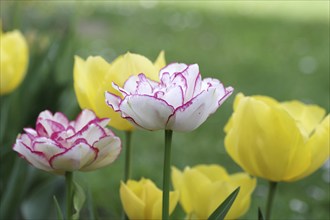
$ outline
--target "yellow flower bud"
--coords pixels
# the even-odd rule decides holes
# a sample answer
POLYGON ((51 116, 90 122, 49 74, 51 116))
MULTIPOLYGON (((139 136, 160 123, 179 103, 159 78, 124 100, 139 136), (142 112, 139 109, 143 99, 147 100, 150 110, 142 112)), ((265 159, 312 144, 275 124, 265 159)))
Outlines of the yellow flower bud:
POLYGON ((258 96, 246 97, 242 94, 238 94, 235 99, 234 104, 234 111, 225 128, 226 135, 225 140, 225 146, 227 151, 234 161, 241 166, 244 170, 252 175, 276 182, 283 181, 295 181, 307 176, 319 168, 329 157, 329 115, 325 117, 325 110, 315 105, 306 105, 298 101, 280 103, 270 97, 262 96, 258 96))
MULTIPOLYGON (((128 180, 127 183, 121 182, 120 191, 120 196, 122 204, 124 208, 125 212, 130 219, 161 219, 162 213, 162 192, 151 180, 142 178, 140 181, 128 180)), ((171 214, 176 206, 178 201, 179 193, 175 191, 170 192, 169 210, 171 214)))
POLYGON ((18 87, 23 80, 25 76, 28 64, 28 46, 26 41, 24 37, 20 31, 16 30, 9 32, 3 34, 1 29, 0 38, 0 72, 0 93, 1 95, 10 93, 11 92, 18 87))
POLYGON ((214 211, 236 188, 240 186, 240 191, 233 204, 226 216, 226 219, 235 219, 245 214, 249 207, 251 199, 250 198, 253 191, 256 185, 256 178, 250 178, 248 174, 244 173, 238 173, 229 175, 224 168, 218 165, 198 165, 192 168, 186 167, 183 172, 173 167, 172 170, 172 180, 174 188, 180 192, 180 203, 187 215, 187 219, 207 219, 214 211))
POLYGON ((112 86, 113 82, 122 87, 125 81, 132 75, 138 75, 139 73, 143 73, 150 78, 154 80, 158 80, 158 74, 160 69, 165 66, 164 52, 162 51, 154 63, 145 57, 134 53, 127 53, 117 58, 110 64, 100 57, 88 57, 86 61, 77 56, 75 57, 74 68, 74 88, 77 98, 79 104, 82 109, 86 108, 91 109, 95 112, 98 117, 105 118, 103 117, 111 118, 109 125, 121 130, 133 130, 134 128, 129 122, 121 117, 120 114, 108 107, 105 101, 105 90, 120 96, 120 95, 112 86))

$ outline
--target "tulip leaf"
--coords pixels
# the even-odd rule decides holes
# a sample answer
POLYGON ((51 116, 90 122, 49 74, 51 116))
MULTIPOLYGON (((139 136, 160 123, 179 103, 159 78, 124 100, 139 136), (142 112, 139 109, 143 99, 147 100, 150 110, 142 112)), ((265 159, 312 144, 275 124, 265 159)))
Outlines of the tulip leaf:
POLYGON ((213 213, 209 216, 208 220, 223 220, 231 207, 237 196, 239 192, 240 188, 241 187, 238 187, 223 201, 213 213))
POLYGON ((73 203, 73 207, 74 205, 75 212, 72 216, 72 219, 79 219, 80 210, 81 210, 83 206, 86 199, 86 197, 85 193, 83 189, 78 183, 74 181, 74 188, 73 203))
POLYGON ((53 198, 56 208, 57 214, 57 218, 60 220, 64 220, 62 212, 59 204, 57 200, 55 195, 54 194, 53 198))
POLYGON ((264 220, 264 218, 261 210, 259 206, 258 208, 258 220, 264 220))

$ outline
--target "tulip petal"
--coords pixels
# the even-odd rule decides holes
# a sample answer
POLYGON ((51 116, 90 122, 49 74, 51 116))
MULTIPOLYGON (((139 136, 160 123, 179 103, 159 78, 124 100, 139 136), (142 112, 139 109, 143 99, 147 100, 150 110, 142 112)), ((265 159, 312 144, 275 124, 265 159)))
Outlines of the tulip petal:
POLYGON ((74 128, 76 132, 80 131, 82 129, 87 125, 94 121, 96 121, 99 125, 104 127, 107 125, 107 121, 105 121, 110 119, 98 119, 92 110, 84 109, 77 117, 75 121, 72 123, 71 124, 74 128))
POLYGON ((307 148, 311 151, 311 163, 307 169, 301 174, 298 176, 293 177, 290 181, 298 180, 307 176, 314 172, 322 166, 329 157, 330 154, 329 149, 330 143, 330 139, 329 135, 330 133, 329 129, 330 123, 330 117, 328 114, 327 117, 322 121, 320 125, 316 127, 315 131, 307 142, 306 144, 307 148))
POLYGON ((202 85, 201 76, 199 70, 199 66, 196 64, 192 64, 194 65, 189 65, 182 73, 186 80, 186 83, 187 87, 185 93, 185 101, 189 101, 190 100, 200 92, 201 86, 202 85))
POLYGON ((292 102, 287 102, 281 103, 282 105, 297 122, 304 133, 305 131, 306 133, 307 138, 309 135, 321 121, 325 115, 325 110, 315 105, 306 105, 298 101, 290 101, 292 102))
POLYGON ((188 189, 185 184, 183 176, 183 173, 178 170, 177 168, 173 167, 172 168, 171 177, 173 186, 175 190, 180 192, 180 203, 182 207, 186 213, 191 213, 193 209, 192 205, 192 201, 190 191, 188 191, 188 189))
POLYGON ((17 152, 36 168, 44 170, 49 172, 53 170, 50 166, 48 161, 43 153, 41 152, 34 151, 27 146, 24 142, 19 139, 18 139, 15 144, 13 148, 13 150, 15 150, 17 152))
POLYGON ((154 67, 155 66, 157 70, 159 70, 164 67, 165 67, 166 63, 165 58, 165 52, 163 51, 161 51, 158 56, 154 63, 154 67))
POLYGON ((274 181, 281 181, 286 179, 293 175, 297 175, 309 166, 310 160, 310 156, 306 147, 304 147, 304 140, 297 126, 295 121, 281 106, 276 103, 266 102, 262 99, 250 97, 245 97, 240 100, 236 110, 233 115, 232 127, 227 134, 225 140, 225 146, 227 151, 234 160, 237 163, 244 169, 252 175, 262 177, 274 181))
POLYGON ((0 45, 1 53, 0 51, 1 57, 0 62, 1 69, 0 92, 1 95, 10 93, 22 82, 26 74, 28 63, 28 45, 23 35, 19 31, 15 30, 10 32, 0 34, 0 45))
POLYGON ((106 79, 107 83, 112 81, 118 85, 123 85, 125 81, 126 81, 128 76, 143 73, 153 80, 157 80, 157 75, 158 71, 151 61, 145 57, 138 54, 130 53, 129 52, 124 55, 117 58, 113 61, 108 73, 105 79, 106 79), (108 80, 110 79, 116 79, 114 80, 108 80))
POLYGON ((180 73, 184 71, 184 70, 189 66, 183 63, 172 63, 168 65, 160 70, 159 74, 159 78, 162 79, 164 73, 168 73, 172 74, 172 75, 176 73, 180 73))
POLYGON ((236 174, 232 174, 230 177, 230 184, 233 188, 234 189, 238 187, 240 187, 240 191, 235 201, 226 216, 226 219, 236 219, 238 218, 247 212, 250 206, 251 200, 251 195, 254 190, 256 186, 257 182, 256 178, 251 178, 248 174, 244 173, 238 173, 236 174))
POLYGON ((73 171, 81 169, 83 167, 88 165, 95 160, 97 153, 95 149, 94 149, 86 143, 82 142, 80 142, 76 144, 76 145, 62 153, 56 155, 51 158, 50 161, 51 166, 54 170, 63 171, 73 171))
POLYGON ((164 129, 169 117, 173 112, 173 108, 164 101, 156 98, 152 96, 142 95, 131 95, 133 96, 128 96, 121 102, 120 109, 123 117, 129 120, 136 125, 142 128, 149 130, 155 130, 164 129))
POLYGON ((125 212, 129 218, 130 219, 144 219, 144 211, 146 206, 145 205, 141 199, 126 185, 122 182, 121 181, 120 190, 120 196, 125 212))
POLYGON ((67 149, 63 147, 58 144, 52 140, 44 137, 40 137, 35 139, 32 147, 34 151, 43 152, 43 153, 47 160, 50 160, 52 156, 53 156, 62 152, 66 150, 67 149))
POLYGON ((211 114, 219 107, 218 102, 219 98, 219 92, 216 88, 212 88, 207 91, 203 91, 202 93, 195 97, 190 101, 186 103, 182 106, 176 109, 174 113, 171 117, 168 123, 167 128, 175 131, 189 131, 193 130, 202 124, 208 117, 211 114))
POLYGON ((217 180, 225 181, 229 180, 229 176, 225 169, 223 167, 213 164, 215 165, 198 165, 193 168, 197 170, 206 176, 212 181, 219 181, 217 180))
POLYGON ((97 156, 96 160, 91 164, 81 169, 83 171, 88 171, 97 169, 106 166, 114 161, 119 155, 121 151, 121 143, 119 138, 117 137, 111 137, 107 136, 107 137, 102 138, 97 142, 93 145, 93 147, 99 150, 97 156))

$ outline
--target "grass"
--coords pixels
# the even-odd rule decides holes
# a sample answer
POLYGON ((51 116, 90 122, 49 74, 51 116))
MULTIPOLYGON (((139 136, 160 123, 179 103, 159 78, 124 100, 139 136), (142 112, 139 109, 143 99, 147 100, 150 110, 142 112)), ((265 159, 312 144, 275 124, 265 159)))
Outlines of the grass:
MULTIPOLYGON (((223 144, 224 135, 223 128, 232 111, 232 102, 236 93, 241 92, 247 95, 261 94, 273 97, 281 101, 296 99, 319 105, 329 111, 329 22, 323 17, 330 16, 323 11, 318 14, 313 12, 310 20, 303 16, 289 17, 287 11, 275 16, 271 15, 253 16, 249 13, 237 13, 240 9, 235 11, 217 10, 213 7, 201 7, 195 4, 187 8, 183 2, 179 4, 161 4, 151 8, 138 6, 130 7, 129 3, 123 4, 103 3, 103 7, 81 3, 76 7, 63 7, 74 4, 66 2, 41 4, 37 2, 28 2, 18 6, 9 2, 1 3, 1 15, 5 28, 20 27, 28 37, 34 34, 38 41, 31 41, 40 48, 31 50, 33 55, 28 75, 17 95, 21 101, 23 91, 28 92, 37 87, 34 97, 25 97, 33 101, 26 103, 25 121, 6 135, 2 144, 10 147, 22 126, 32 126, 37 114, 46 108, 56 111, 62 111, 74 118, 79 109, 74 95, 72 83, 72 69, 73 55, 76 54, 84 58, 91 55, 100 55, 109 61, 128 51, 143 54, 154 61, 160 50, 165 50, 167 63, 178 61, 188 63, 198 63, 203 77, 214 77, 235 88, 235 94, 213 115, 198 129, 189 133, 173 133, 172 164, 182 169, 186 166, 215 163, 225 166, 230 173, 242 171, 226 153, 223 144), (74 34, 62 27, 70 27, 69 21, 74 21, 74 34), (18 19, 12 21, 9 12, 17 11, 18 19), (41 47, 40 36, 46 43, 46 50, 41 47), (44 53, 48 54, 45 60, 44 53), (62 10, 57 10, 60 5, 62 10)), ((292 183, 280 183, 273 211, 273 219, 329 219, 329 180, 327 176, 330 168, 323 168, 304 180, 292 183)), ((79 174, 80 180, 90 187, 100 217, 117 219, 121 211, 118 192, 120 181, 123 177, 124 153, 108 168, 93 172, 79 174)), ((136 131, 133 135, 132 175, 135 180, 143 176, 152 179, 161 187, 163 148, 163 132, 152 132, 136 131)), ((257 207, 264 209, 267 182, 258 179, 259 185, 253 195, 251 208, 242 219, 257 219, 257 207)), ((36 201, 35 194, 29 193, 23 203, 23 215, 29 215, 29 210, 35 209, 28 201, 36 201)), ((52 178, 47 174, 43 174, 39 171, 30 171, 41 180, 52 178)), ((47 182, 55 192, 59 191, 59 178, 55 178, 57 185, 47 182)), ((178 206, 174 214, 174 218, 182 217, 182 212, 178 206)), ((33 187, 31 191, 40 193, 40 187, 33 187)), ((115 131, 120 137, 124 137, 124 132, 115 131)), ((2 183, 2 192, 6 189, 2 183)), ((11 159, 14 154, 9 152, 11 159)))

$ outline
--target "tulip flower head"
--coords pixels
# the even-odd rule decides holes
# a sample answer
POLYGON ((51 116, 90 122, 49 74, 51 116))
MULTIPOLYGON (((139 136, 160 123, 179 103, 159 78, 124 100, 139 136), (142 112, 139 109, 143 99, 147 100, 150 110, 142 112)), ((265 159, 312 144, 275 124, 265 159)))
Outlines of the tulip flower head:
POLYGON ((180 191, 180 204, 187 215, 187 219, 207 219, 224 200, 238 187, 240 187, 240 191, 233 204, 226 216, 226 219, 236 219, 245 214, 250 205, 251 195, 255 188, 257 179, 249 177, 249 175, 245 173, 238 173, 229 175, 224 168, 218 165, 198 165, 192 168, 186 167, 183 172, 179 171, 176 167, 172 169, 172 180, 174 189, 180 191))
MULTIPOLYGON (((121 182, 120 191, 120 196, 122 204, 124 208, 125 212, 130 219, 161 219, 162 213, 162 192, 151 180, 142 178, 140 181, 128 180, 127 183, 121 182)), ((169 207, 170 214, 173 212, 177 204, 179 198, 179 194, 176 190, 170 193, 170 203, 169 207)))
POLYGON ((13 148, 17 152, 30 163, 37 168, 50 172, 61 174, 67 171, 88 171, 100 168, 110 164, 117 158, 121 150, 121 140, 113 134, 113 132, 106 127, 110 119, 98 119, 92 111, 88 110, 83 110, 76 120, 70 122, 64 114, 58 112, 54 114, 48 111, 41 112, 37 120, 35 129, 29 128, 24 129, 25 133, 19 135, 13 148))
POLYGON ((181 63, 172 63, 161 70, 159 74, 159 81, 152 80, 142 73, 137 76, 131 76, 122 87, 113 82, 113 87, 122 94, 119 96, 110 92, 106 92, 106 102, 113 110, 121 113, 121 116, 129 121, 134 125, 140 128, 148 130, 159 130, 190 131, 196 129, 208 118, 210 114, 214 113, 233 91, 232 87, 225 88, 219 80, 208 78, 202 80, 199 71, 198 64, 188 65, 181 63))
POLYGON ((10 32, 4 33, 0 30, 0 92, 1 95, 10 93, 20 85, 23 80, 25 76, 28 64, 28 46, 26 41, 24 37, 19 30, 15 30, 10 32))
POLYGON ((134 53, 127 53, 117 58, 111 63, 109 63, 100 57, 88 57, 86 61, 77 56, 75 57, 74 68, 74 89, 79 104, 82 109, 92 109, 98 117, 105 118, 111 118, 109 125, 117 129, 129 131, 135 128, 127 121, 121 118, 120 114, 114 111, 105 104, 104 97, 104 91, 110 91, 118 95, 121 95, 110 85, 114 81, 117 85, 122 86, 127 78, 132 75, 136 75, 143 72, 150 78, 155 80, 157 79, 157 75, 160 69, 165 66, 165 61, 164 54, 162 51, 154 63, 145 57, 134 53))
POLYGON ((329 157, 329 132, 330 118, 328 114, 325 118, 325 110, 315 105, 306 105, 298 101, 280 103, 270 97, 262 96, 253 96, 249 97, 242 94, 238 94, 235 99, 234 106, 234 111, 230 119, 225 128, 226 135, 225 140, 225 146, 227 151, 234 161, 242 167, 247 172, 254 176, 260 177, 274 182, 285 181, 294 181, 305 177, 317 170, 329 157))

